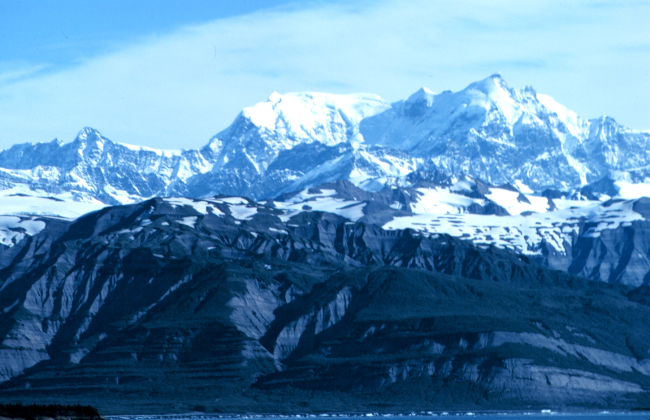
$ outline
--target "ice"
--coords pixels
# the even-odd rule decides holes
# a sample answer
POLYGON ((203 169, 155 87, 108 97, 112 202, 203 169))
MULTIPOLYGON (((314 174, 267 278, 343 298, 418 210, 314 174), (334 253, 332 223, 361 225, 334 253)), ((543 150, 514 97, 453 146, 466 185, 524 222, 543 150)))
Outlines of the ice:
MULTIPOLYGON (((416 190, 422 194, 416 203, 411 203, 411 209, 414 213, 419 214, 435 213, 436 214, 458 214, 466 211, 464 208, 475 203, 480 205, 484 205, 484 200, 470 198, 459 194, 455 194, 444 188, 420 188, 416 190)), ((463 188, 464 184, 459 186, 463 188)))
POLYGON ((33 236, 42 230, 46 227, 46 222, 42 220, 34 220, 34 218, 27 218, 15 216, 0 216, 0 244, 10 247, 17 243, 25 237, 25 235, 33 236))
POLYGON ((177 223, 185 225, 189 227, 194 228, 197 220, 197 217, 195 216, 191 216, 189 217, 185 217, 180 220, 176 220, 177 223))
MULTIPOLYGON (((0 214, 7 215, 34 215, 56 217, 68 219, 75 219, 84 214, 106 207, 106 205, 95 200, 91 202, 65 201, 60 198, 52 197, 46 197, 30 196, 22 195, 0 195, 0 214)), ((6 190, 1 193, 6 193, 6 190)))
POLYGON ((526 211, 532 211, 540 213, 546 212, 548 207, 548 198, 524 194, 524 196, 530 203, 518 200, 520 193, 513 191, 497 188, 490 188, 491 193, 486 195, 488 198, 506 209, 511 215, 520 214, 526 211))
MULTIPOLYGON (((629 200, 612 204, 606 207, 598 202, 580 202, 582 207, 573 206, 555 211, 535 213, 527 216, 518 215, 506 216, 466 214, 422 214, 396 218, 384 225, 384 229, 413 229, 426 234, 446 234, 471 240, 478 245, 492 245, 526 254, 537 254, 541 252, 539 246, 543 239, 559 252, 564 253, 564 241, 571 243, 571 235, 579 233, 579 222, 581 218, 597 225, 584 233, 588 236, 597 238, 604 229, 615 229, 623 224, 644 219, 641 215, 633 211, 634 200, 629 200)), ((571 200, 557 200, 565 206, 571 200)))
POLYGON ((175 198, 166 198, 165 200, 174 206, 189 206, 194 208, 198 212, 202 214, 208 214, 208 207, 216 215, 224 215, 215 205, 216 200, 212 201, 208 200, 197 200, 185 198, 173 197, 175 198))

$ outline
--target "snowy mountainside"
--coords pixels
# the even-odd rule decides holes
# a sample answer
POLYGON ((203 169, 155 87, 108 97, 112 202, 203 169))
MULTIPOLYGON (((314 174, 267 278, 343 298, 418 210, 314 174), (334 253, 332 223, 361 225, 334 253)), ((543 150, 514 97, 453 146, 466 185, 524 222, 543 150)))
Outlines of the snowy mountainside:
MULTIPOLYGON (((43 230, 0 252, 0 309, 3 314, 0 335, 0 399, 30 401, 53 398, 98 404, 112 413, 186 413, 201 404, 208 413, 263 413, 384 412, 389 413, 441 409, 527 410, 560 407, 590 409, 645 407, 650 383, 648 286, 634 288, 613 284, 603 285, 540 266, 525 256, 491 247, 485 249, 447 235, 433 236, 407 230, 388 230, 361 221, 373 206, 398 215, 419 192, 396 187, 370 193, 342 180, 261 204, 246 198, 221 196, 207 199, 155 198, 134 204, 107 207, 73 220, 51 219, 43 230), (329 209, 347 216, 343 217, 315 209, 329 209)), ((445 194, 451 199, 487 200, 485 194, 512 196, 463 179, 445 194)))
MULTIPOLYGON (((164 200, 174 206, 190 206, 200 213, 228 216, 239 222, 247 221, 259 214, 273 214, 286 226, 259 225, 258 229, 280 232, 292 227, 292 218, 321 213, 335 214, 352 222, 378 226, 387 231, 410 231, 422 237, 436 237, 447 235, 463 239, 483 248, 496 247, 524 255, 548 267, 597 280, 635 285, 645 284, 650 273, 650 244, 645 239, 650 233, 650 199, 634 197, 625 199, 603 196, 599 202, 549 194, 542 196, 523 192, 508 184, 498 187, 466 178, 459 179, 436 174, 438 183, 421 179, 408 187, 386 186, 378 191, 366 191, 347 181, 337 181, 284 194, 272 200, 256 202, 248 198, 224 195, 205 199, 169 198, 164 200)), ((105 205, 96 203, 78 203, 50 198, 15 196, 0 197, 7 204, 0 218, 0 252, 12 248, 23 239, 41 232, 49 224, 62 220, 74 221, 82 212, 100 210, 105 205)), ((183 222, 193 228, 193 218, 183 222)))
POLYGON ((645 239, 650 232, 650 198, 611 199, 604 201, 592 201, 562 197, 554 198, 522 193, 510 184, 499 187, 490 186, 478 180, 460 179, 434 186, 422 183, 408 188, 386 186, 381 192, 366 192, 347 182, 330 183, 317 188, 306 189, 294 195, 281 196, 273 204, 290 214, 295 210, 332 212, 353 221, 378 224, 387 230, 411 230, 425 237, 451 236, 467 240, 481 247, 497 247, 525 255, 549 267, 596 280, 635 285, 644 284, 650 276, 650 246, 645 239))
POLYGON ((405 185, 420 172, 438 171, 453 176, 467 175, 495 185, 509 183, 523 190, 574 189, 596 183, 605 178, 637 185, 645 184, 650 178, 650 133, 633 131, 619 125, 610 116, 586 121, 547 96, 539 94, 529 87, 517 90, 510 88, 501 76, 493 75, 460 91, 435 94, 424 88, 404 100, 389 104, 373 94, 338 95, 319 93, 272 94, 268 100, 244 109, 229 127, 215 135, 205 146, 197 150, 166 151, 115 143, 91 128, 84 128, 74 141, 16 145, 0 153, 0 188, 30 195, 69 197, 76 201, 99 201, 106 204, 132 203, 155 196, 209 197, 218 194, 247 196, 257 200, 338 180, 348 180, 368 190, 377 191, 387 184, 405 185))
POLYGON ((375 95, 335 95, 312 93, 281 94, 274 93, 268 100, 243 110, 230 127, 218 134, 199 150, 166 151, 117 143, 106 138, 93 128, 84 128, 72 143, 55 140, 49 143, 20 144, 0 152, 0 188, 32 195, 62 196, 71 193, 75 201, 100 201, 107 204, 123 204, 140 201, 153 196, 210 196, 221 193, 259 198, 272 196, 298 185, 322 182, 351 177, 361 178, 402 176, 416 169, 415 161, 408 155, 397 150, 364 146, 358 132, 359 120, 388 108, 388 104, 375 95))
POLYGON ((0 185, 6 190, 31 195, 53 196, 65 199, 71 198, 75 201, 120 204, 139 201, 146 197, 157 195, 166 195, 168 187, 175 182, 183 182, 192 175, 210 170, 212 166, 208 156, 199 150, 165 151, 116 143, 104 137, 96 130, 84 127, 72 143, 64 143, 58 140, 48 143, 26 144, 15 145, 9 149, 0 152, 0 185))
MULTIPOLYGON (((391 109, 363 120, 361 124, 361 131, 367 143, 400 148, 448 173, 455 174, 462 172, 496 185, 506 183, 521 183, 537 191, 549 188, 569 188, 597 181, 612 171, 628 171, 647 166, 650 158, 650 133, 633 131, 619 125, 610 117, 584 120, 546 95, 538 94, 531 86, 517 90, 509 87, 501 75, 495 74, 458 92, 446 91, 436 95, 424 88, 406 100, 393 103, 391 109)), ((647 177, 649 173, 646 167, 637 177, 647 177)))
POLYGON ((51 219, 73 220, 85 214, 107 206, 100 202, 74 202, 70 196, 66 200, 61 198, 32 196, 18 193, 3 194, 8 191, 1 191, 0 196, 0 243, 6 247, 11 247, 27 236, 32 236, 43 230, 51 219))

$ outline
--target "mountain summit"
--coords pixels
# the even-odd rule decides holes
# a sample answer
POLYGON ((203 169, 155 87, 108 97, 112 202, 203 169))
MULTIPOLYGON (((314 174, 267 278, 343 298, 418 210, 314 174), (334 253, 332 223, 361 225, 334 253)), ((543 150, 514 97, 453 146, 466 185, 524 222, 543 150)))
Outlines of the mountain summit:
POLYGON ((608 130, 603 134, 601 119, 583 120, 545 95, 540 95, 531 87, 516 90, 509 87, 502 77, 496 74, 454 93, 449 91, 425 97, 418 93, 407 100, 392 104, 391 109, 361 121, 361 131, 367 143, 403 149, 424 162, 450 173, 464 172, 495 184, 520 182, 535 190, 550 188, 566 188, 597 181, 613 170, 628 170, 639 166, 639 150, 646 150, 650 144, 650 136, 646 133, 635 133, 611 121, 608 130), (631 153, 621 154, 616 149, 624 149, 631 153))

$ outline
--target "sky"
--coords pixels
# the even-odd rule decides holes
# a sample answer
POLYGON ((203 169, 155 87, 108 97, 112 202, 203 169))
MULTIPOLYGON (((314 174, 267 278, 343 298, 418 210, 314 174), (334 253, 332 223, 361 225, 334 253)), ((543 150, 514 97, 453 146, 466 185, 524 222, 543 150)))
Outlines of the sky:
POLYGON ((72 141, 81 128, 91 126, 113 141, 166 149, 197 148, 228 126, 243 108, 265 100, 274 92, 314 91, 336 93, 372 92, 391 102, 406 98, 422 86, 437 92, 461 89, 498 71, 512 88, 531 86, 588 119, 607 114, 632 129, 650 130, 650 9, 650 0, 491 0, 438 1, 434 0, 321 0, 296 2, 281 0, 222 0, 218 1, 124 0, 0 0, 0 150, 24 142, 72 141))

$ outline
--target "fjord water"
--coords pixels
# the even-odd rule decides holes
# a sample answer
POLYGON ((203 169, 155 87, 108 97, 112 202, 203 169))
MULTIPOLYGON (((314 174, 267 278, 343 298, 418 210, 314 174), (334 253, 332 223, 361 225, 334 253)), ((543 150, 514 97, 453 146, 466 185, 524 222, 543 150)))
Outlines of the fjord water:
POLYGON ((550 410, 541 410, 543 411, 486 413, 474 412, 431 412, 427 415, 401 414, 397 415, 369 413, 368 414, 348 415, 336 414, 322 415, 253 415, 249 416, 241 415, 231 417, 225 416, 195 416, 191 415, 185 416, 181 415, 161 416, 108 416, 108 420, 159 420, 163 419, 184 420, 194 419, 207 420, 253 419, 260 420, 271 420, 281 418, 297 419, 312 418, 326 418, 330 417, 344 420, 348 420, 372 417, 380 417, 386 420, 394 420, 406 418, 414 420, 425 420, 434 417, 453 418, 459 420, 470 420, 478 417, 482 420, 585 420, 646 420, 650 418, 650 412, 611 412, 607 411, 576 413, 561 413, 550 410))

